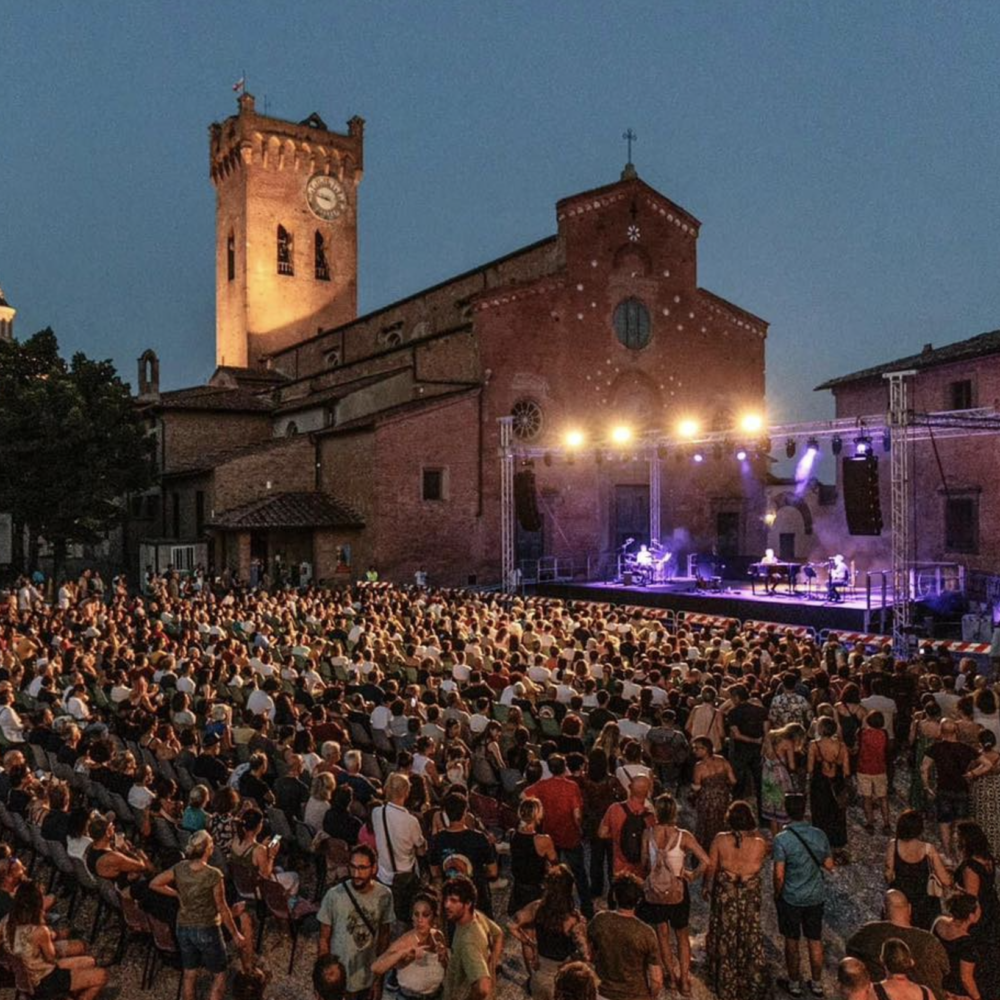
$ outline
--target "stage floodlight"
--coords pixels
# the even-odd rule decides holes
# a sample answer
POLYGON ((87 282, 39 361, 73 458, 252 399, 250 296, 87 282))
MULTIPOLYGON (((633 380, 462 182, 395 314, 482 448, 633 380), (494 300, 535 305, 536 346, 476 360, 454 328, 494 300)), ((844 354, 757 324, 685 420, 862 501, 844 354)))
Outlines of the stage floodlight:
POLYGON ((743 415, 740 421, 740 427, 744 432, 752 434, 760 432, 764 427, 764 419, 760 414, 754 413, 748 413, 743 415))
POLYGON ((736 459, 741 462, 745 461, 748 456, 746 449, 741 447, 736 452, 736 459))
POLYGON ((684 418, 678 423, 677 430, 678 434, 681 438, 685 438, 689 439, 694 437, 699 433, 700 425, 696 419, 692 418, 684 418))
POLYGON ((796 453, 796 442, 794 438, 788 438, 785 445, 785 449, 786 457, 790 459, 794 457, 796 453))
POLYGON ((882 438, 882 448, 884 453, 889 453, 891 450, 891 432, 889 428, 887 428, 883 431, 882 438))
POLYGON ((808 439, 807 446, 807 451, 814 453, 817 453, 819 450, 819 444, 817 439, 813 437, 808 439))
POLYGON ((776 520, 777 515, 775 511, 771 510, 765 514, 763 519, 765 523, 768 527, 773 526, 776 520))
POLYGON ((612 429, 611 438, 613 442, 620 445, 627 444, 632 438, 632 433, 631 428, 625 425, 618 425, 612 429))
POLYGON ((831 450, 834 456, 838 456, 841 454, 843 443, 840 435, 834 435, 831 441, 831 450))
POLYGON ((568 449, 575 450, 583 446, 585 439, 583 432, 579 430, 571 430, 566 433, 564 440, 565 445, 568 449))
POLYGON ((855 441, 855 454, 859 456, 866 456, 872 452, 872 441, 870 437, 864 436, 860 436, 855 441))
POLYGON ((694 453, 693 458, 694 462, 699 464, 704 461, 704 456, 700 451, 694 453))

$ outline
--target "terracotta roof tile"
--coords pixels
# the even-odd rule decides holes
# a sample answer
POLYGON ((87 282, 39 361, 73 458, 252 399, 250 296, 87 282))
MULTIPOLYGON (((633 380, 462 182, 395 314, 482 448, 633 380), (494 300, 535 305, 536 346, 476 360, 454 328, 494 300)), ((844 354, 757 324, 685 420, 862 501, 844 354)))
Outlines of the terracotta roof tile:
POLYGON ((326 493, 283 493, 265 497, 220 513, 210 522, 209 527, 228 529, 299 528, 338 527, 364 528, 364 522, 360 514, 347 504, 326 493))

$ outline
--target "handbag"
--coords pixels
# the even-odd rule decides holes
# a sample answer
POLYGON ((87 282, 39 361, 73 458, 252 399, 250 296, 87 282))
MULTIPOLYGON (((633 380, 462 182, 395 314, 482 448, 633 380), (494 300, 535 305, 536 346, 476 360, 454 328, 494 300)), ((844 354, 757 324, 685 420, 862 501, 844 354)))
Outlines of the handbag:
POLYGON ((397 921, 407 924, 410 922, 413 896, 418 892, 422 884, 419 874, 415 869, 407 872, 400 872, 397 866, 387 820, 388 802, 383 806, 382 819, 386 842, 390 858, 391 867, 394 874, 391 889, 393 900, 394 913, 397 921))
MULTIPOLYGON (((928 868, 929 872, 926 887, 927 896, 939 899, 943 899, 946 895, 945 887, 935 873, 932 866, 928 862, 928 868)), ((924 858, 928 857, 930 848, 928 844, 925 848, 925 853, 924 858)))

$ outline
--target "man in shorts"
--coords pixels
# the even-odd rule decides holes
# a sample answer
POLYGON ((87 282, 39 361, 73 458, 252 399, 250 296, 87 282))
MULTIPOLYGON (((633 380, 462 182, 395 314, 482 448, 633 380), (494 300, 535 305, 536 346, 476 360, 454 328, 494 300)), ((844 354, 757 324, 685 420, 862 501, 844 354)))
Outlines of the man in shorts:
POLYGON ((774 841, 774 889, 779 931, 784 939, 788 980, 782 984, 791 997, 800 997, 804 994, 800 976, 800 938, 806 936, 811 976, 806 986, 814 997, 823 998, 822 975, 824 961, 822 939, 823 918, 826 890, 823 879, 823 870, 833 870, 834 864, 830 844, 825 833, 805 821, 806 797, 798 793, 785 795, 785 809, 790 821, 774 841))

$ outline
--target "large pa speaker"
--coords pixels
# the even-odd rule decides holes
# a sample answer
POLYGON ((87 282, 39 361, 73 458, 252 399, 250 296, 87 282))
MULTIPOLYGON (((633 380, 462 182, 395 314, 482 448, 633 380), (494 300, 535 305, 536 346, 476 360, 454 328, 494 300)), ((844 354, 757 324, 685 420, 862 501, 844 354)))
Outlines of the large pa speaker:
POLYGON ((535 475, 531 469, 525 469, 515 473, 514 480, 514 492, 515 510, 518 521, 522 529, 527 532, 536 532, 542 529, 542 521, 538 510, 535 475))
POLYGON ((849 535, 880 535, 883 525, 880 501, 878 457, 872 454, 856 457, 844 458, 842 464, 845 513, 849 535))

